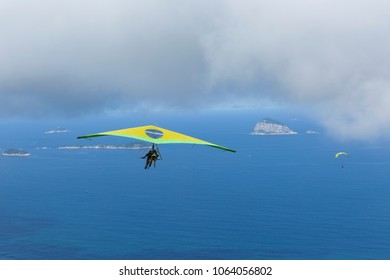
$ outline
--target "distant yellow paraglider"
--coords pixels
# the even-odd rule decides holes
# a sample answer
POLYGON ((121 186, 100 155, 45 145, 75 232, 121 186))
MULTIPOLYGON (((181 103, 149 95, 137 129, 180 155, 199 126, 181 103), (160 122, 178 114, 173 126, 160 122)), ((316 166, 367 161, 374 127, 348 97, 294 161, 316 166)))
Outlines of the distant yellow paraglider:
POLYGON ((340 155, 344 155, 348 157, 350 157, 350 155, 348 153, 344 152, 339 152, 335 154, 335 159, 339 157, 340 155))

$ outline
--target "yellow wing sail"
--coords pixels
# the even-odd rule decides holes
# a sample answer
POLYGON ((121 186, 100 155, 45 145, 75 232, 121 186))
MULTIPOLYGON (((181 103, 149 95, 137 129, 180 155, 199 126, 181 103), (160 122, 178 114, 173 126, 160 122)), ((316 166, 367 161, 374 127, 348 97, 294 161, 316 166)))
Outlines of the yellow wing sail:
POLYGON ((77 137, 78 139, 112 135, 112 136, 116 136, 127 137, 136 139, 157 144, 196 144, 207 145, 216 148, 232 152, 236 152, 235 150, 222 146, 206 141, 189 136, 166 129, 162 128, 152 125, 146 125, 148 126, 143 126, 110 131, 93 134, 82 136, 77 137))
POLYGON ((335 154, 335 159, 339 157, 340 155, 344 155, 348 157, 350 157, 350 155, 348 153, 344 152, 339 152, 335 154))

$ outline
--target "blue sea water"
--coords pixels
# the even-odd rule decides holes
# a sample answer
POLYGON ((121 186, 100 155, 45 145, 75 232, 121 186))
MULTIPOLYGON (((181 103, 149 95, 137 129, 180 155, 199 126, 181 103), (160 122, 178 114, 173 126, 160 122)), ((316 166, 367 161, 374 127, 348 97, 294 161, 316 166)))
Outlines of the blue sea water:
POLYGON ((7 136, 1 139, 0 148, 22 148, 32 153, 30 158, 0 157, 0 259, 179 259, 390 259, 390 187, 388 177, 390 166, 390 150, 388 142, 338 142, 322 133, 284 136, 253 136, 249 134, 257 120, 235 121, 203 125, 166 122, 165 127, 236 149, 238 153, 230 153, 204 146, 176 145, 160 146, 163 160, 157 162, 157 168, 143 170, 144 161, 139 158, 143 150, 58 150, 58 146, 117 143, 129 143, 128 139, 109 137, 91 140, 75 140, 77 135, 103 131, 108 127, 94 123, 93 127, 75 125, 68 134, 43 134, 45 130, 53 127, 24 124, 22 132, 18 123, 8 127, 7 136), (349 159, 334 160, 334 154, 344 149, 352 155, 349 159))

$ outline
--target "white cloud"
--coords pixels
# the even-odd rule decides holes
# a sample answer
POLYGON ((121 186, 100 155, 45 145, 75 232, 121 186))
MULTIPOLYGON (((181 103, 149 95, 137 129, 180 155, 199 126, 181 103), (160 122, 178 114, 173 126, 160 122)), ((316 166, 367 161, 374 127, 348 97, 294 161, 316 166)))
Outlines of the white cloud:
POLYGON ((4 117, 16 115, 79 114, 123 107, 134 108, 151 104, 160 107, 194 108, 238 104, 245 107, 245 100, 251 106, 258 102, 259 106, 270 100, 315 108, 319 116, 333 133, 341 136, 361 138, 370 135, 390 135, 389 99, 390 67, 390 6, 387 1, 375 0, 336 0, 217 1, 133 1, 129 0, 73 1, 17 1, 0 0, 0 32, 2 39, 0 46, 0 115, 4 117))
POLYGON ((250 5, 239 6, 232 2, 225 21, 209 35, 205 43, 210 65, 210 78, 214 86, 225 82, 250 85, 265 84, 274 86, 267 94, 259 89, 259 95, 267 95, 305 106, 312 106, 320 110, 319 116, 334 134, 347 137, 366 138, 378 135, 390 135, 388 111, 390 104, 389 92, 390 72, 390 29, 389 4, 384 1, 301 1, 255 1, 250 5))

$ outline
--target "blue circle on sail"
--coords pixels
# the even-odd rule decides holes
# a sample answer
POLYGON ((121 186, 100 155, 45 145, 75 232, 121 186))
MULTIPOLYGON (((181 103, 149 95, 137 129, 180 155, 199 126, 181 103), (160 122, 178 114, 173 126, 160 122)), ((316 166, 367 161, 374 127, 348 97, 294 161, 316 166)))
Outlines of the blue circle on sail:
POLYGON ((162 137, 163 137, 164 133, 162 131, 155 129, 146 129, 145 131, 146 135, 154 139, 158 139, 162 137))

